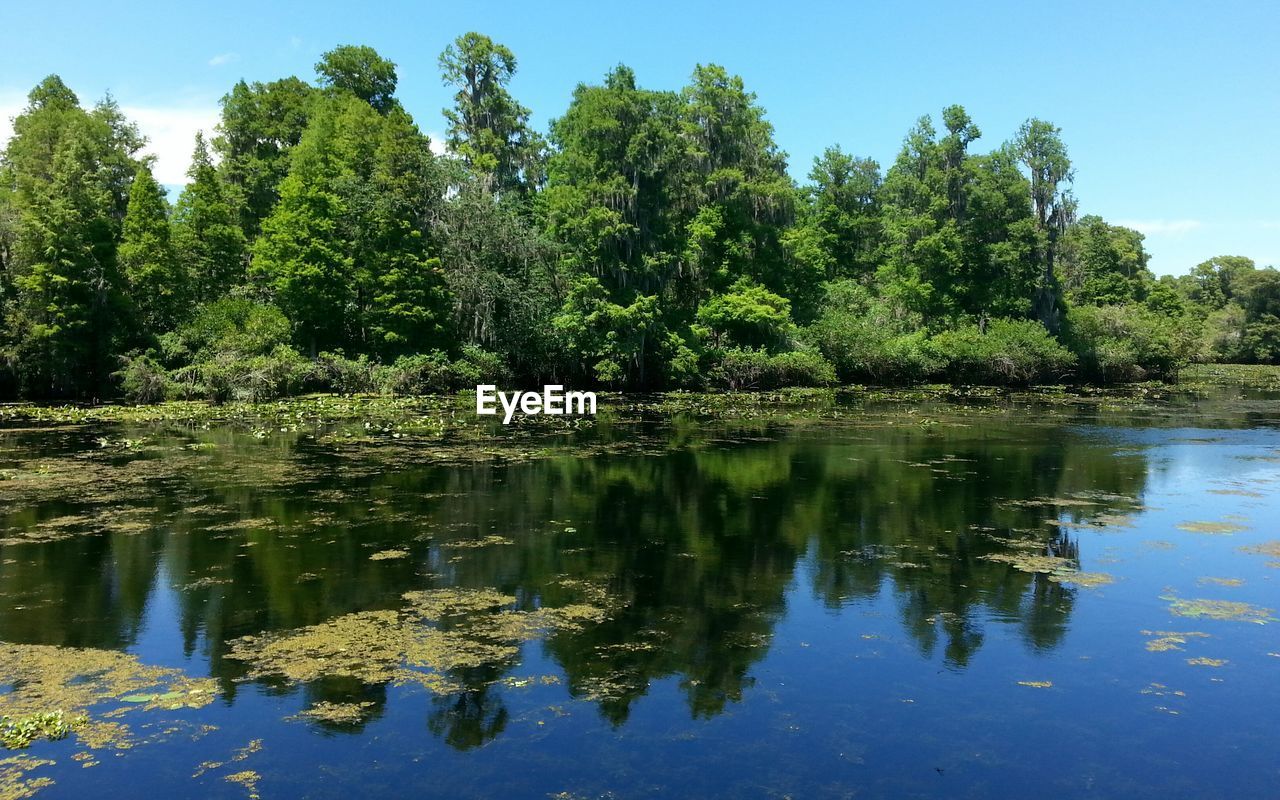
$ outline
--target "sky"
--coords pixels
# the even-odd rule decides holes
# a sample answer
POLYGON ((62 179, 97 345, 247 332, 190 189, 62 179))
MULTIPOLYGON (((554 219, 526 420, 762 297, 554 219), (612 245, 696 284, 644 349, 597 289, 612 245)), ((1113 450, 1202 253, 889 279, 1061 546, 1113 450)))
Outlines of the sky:
POLYGON ((888 2, 608 2, 356 2, 248 3, 222 0, 215 4, 114 2, 2 3, 0 12, 0 139, 6 138, 31 86, 55 72, 89 104, 109 91, 150 140, 160 182, 181 184, 196 130, 216 126, 219 99, 237 79, 266 81, 293 74, 311 80, 319 54, 339 44, 368 44, 399 65, 399 97, 423 130, 439 140, 451 94, 440 82, 437 56, 454 37, 474 29, 512 48, 520 66, 511 88, 541 130, 566 109, 576 84, 597 81, 618 62, 630 65, 645 88, 679 89, 698 63, 718 63, 741 76, 766 110, 796 180, 804 181, 814 156, 833 143, 889 167, 914 120, 956 102, 964 106, 984 133, 973 149, 993 149, 1012 136, 1023 119, 1036 116, 1060 126, 1075 167, 1080 210, 1144 232, 1154 272, 1176 275, 1215 255, 1235 254, 1280 267, 1280 3, 1087 0, 1067 4, 888 2))

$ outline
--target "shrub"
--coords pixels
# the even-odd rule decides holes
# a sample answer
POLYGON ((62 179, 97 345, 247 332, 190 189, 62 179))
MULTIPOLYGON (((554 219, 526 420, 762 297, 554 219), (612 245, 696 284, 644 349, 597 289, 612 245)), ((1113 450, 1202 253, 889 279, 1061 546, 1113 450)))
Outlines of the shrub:
POLYGON ((995 384, 1025 384, 1034 382, 1060 380, 1076 365, 1076 357, 1049 334, 1040 323, 1027 320, 1010 320, 996 319, 987 324, 985 332, 975 324, 937 334, 928 341, 927 349, 943 366, 942 371, 951 381, 995 384))
POLYGON ((697 313, 698 325, 715 346, 776 347, 784 345, 791 330, 790 301, 745 278, 739 279, 725 294, 717 294, 702 304, 697 313))
POLYGON ((356 359, 350 359, 340 354, 324 352, 315 359, 310 377, 316 383, 318 388, 341 393, 353 394, 376 392, 380 389, 379 366, 362 354, 356 359))
POLYGON ((713 365, 709 372, 712 383, 731 389, 771 389, 789 386, 828 386, 837 383, 837 378, 834 367, 818 353, 807 351, 794 351, 772 355, 763 350, 756 350, 748 348, 733 348, 715 353, 713 365))
POLYGON ((122 368, 113 375, 120 381, 122 393, 127 400, 134 403, 145 404, 162 402, 170 392, 171 382, 168 371, 149 353, 144 354, 135 352, 121 357, 122 368))
POLYGON ((394 394, 412 395, 437 393, 469 388, 485 383, 502 384, 510 379, 510 371, 501 356, 473 346, 466 346, 458 360, 451 361, 444 352, 438 350, 427 353, 400 357, 391 365, 380 369, 377 382, 382 391, 394 394))
POLYGON ((1080 306, 1069 309, 1067 320, 1068 339, 1090 377, 1106 382, 1175 377, 1197 350, 1196 335, 1193 327, 1180 318, 1169 318, 1136 304, 1105 306, 1080 306))
POLYGON ((199 362, 173 372, 174 381, 185 397, 202 397, 218 402, 238 401, 243 402, 259 402, 293 394, 301 390, 313 373, 313 364, 291 347, 279 344, 270 354, 245 357, 230 353, 219 354, 212 359, 199 362))
POLYGON ((840 379, 848 382, 899 383, 923 380, 943 366, 926 347, 927 337, 918 316, 895 307, 885 300, 873 297, 865 288, 853 281, 838 281, 826 285, 826 295, 818 319, 802 333, 802 339, 818 349, 834 366, 840 379))

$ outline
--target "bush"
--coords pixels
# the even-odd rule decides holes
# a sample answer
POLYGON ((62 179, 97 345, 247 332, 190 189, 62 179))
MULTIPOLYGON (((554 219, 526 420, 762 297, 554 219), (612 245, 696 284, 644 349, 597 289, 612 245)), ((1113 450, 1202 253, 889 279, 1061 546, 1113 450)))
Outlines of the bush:
POLYGON ((380 388, 380 367, 362 354, 356 359, 350 359, 340 354, 322 352, 314 362, 310 377, 317 384, 317 388, 347 394, 353 394, 377 392, 380 388))
POLYGON ((182 395, 189 398, 201 397, 221 403, 230 401, 259 402, 298 393, 313 374, 313 363, 289 346, 279 345, 271 353, 246 358, 234 353, 222 353, 209 360, 196 363, 173 372, 174 383, 182 395))
POLYGON ((744 348, 733 348, 716 352, 714 363, 709 372, 712 383, 731 389, 771 389, 789 386, 829 386, 838 382, 834 367, 818 353, 806 351, 794 351, 772 355, 763 350, 744 348))
POLYGON ((1075 367, 1076 357, 1049 334, 1040 323, 1027 320, 1008 320, 996 319, 987 324, 985 333, 976 324, 936 334, 928 341, 927 349, 943 366, 942 373, 951 381, 990 384, 1023 384, 1061 380, 1075 367))
POLYGON ((466 346, 458 360, 452 361, 441 351, 400 357, 392 365, 379 369, 378 384, 382 391, 393 394, 414 395, 437 393, 473 388, 479 384, 501 384, 510 380, 510 372, 501 356, 473 346, 466 346))
POLYGON ((789 301, 744 277, 738 280, 727 293, 714 295, 699 307, 696 317, 699 327, 714 346, 777 347, 784 345, 792 328, 789 301))
POLYGON ((903 383, 924 380, 943 366, 926 347, 927 338, 919 318, 873 296, 863 287, 852 281, 838 281, 826 285, 826 295, 818 319, 802 333, 802 338, 820 351, 834 366, 840 379, 847 382, 903 383))
POLYGON ((1143 306, 1130 304, 1105 306, 1078 306, 1069 309, 1067 319, 1068 340, 1090 377, 1105 382, 1140 380, 1155 378, 1174 378, 1197 351, 1196 333, 1194 327, 1181 318, 1170 318, 1151 311, 1143 306))
POLYGON ((170 394, 171 382, 168 371, 149 353, 144 354, 135 352, 121 357, 122 368, 112 376, 119 380, 123 395, 130 402, 141 404, 157 403, 162 401, 170 394))

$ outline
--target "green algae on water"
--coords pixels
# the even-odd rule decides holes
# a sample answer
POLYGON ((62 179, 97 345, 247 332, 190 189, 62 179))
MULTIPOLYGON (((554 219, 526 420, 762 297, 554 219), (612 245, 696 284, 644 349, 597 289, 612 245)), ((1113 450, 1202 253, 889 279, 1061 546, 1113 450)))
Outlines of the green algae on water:
POLYGON ((243 637, 229 642, 228 658, 248 662, 250 678, 283 678, 294 683, 308 683, 332 676, 346 676, 368 684, 415 684, 437 694, 452 694, 464 688, 453 675, 456 671, 515 664, 523 642, 561 630, 581 630, 585 625, 603 621, 609 612, 605 607, 588 603, 575 603, 526 611, 513 608, 517 598, 493 590, 452 588, 405 592, 406 605, 398 611, 386 610, 357 612, 291 631, 243 637))
POLYGON ((1273 609, 1257 607, 1244 602, 1204 599, 1182 599, 1171 596, 1166 596, 1161 598, 1170 601, 1170 611, 1177 616, 1227 621, 1243 621, 1261 624, 1273 621, 1273 609))
POLYGON ((4 800, 24 800, 33 796, 40 790, 54 784, 53 779, 43 776, 27 779, 26 774, 41 767, 56 765, 55 761, 49 759, 37 758, 25 755, 19 755, 0 759, 0 797, 4 800))
POLYGON ((134 656, 114 651, 0 643, 0 684, 12 685, 12 690, 0 696, 0 713, 13 719, 59 711, 64 715, 77 739, 87 747, 125 749, 137 743, 126 724, 113 720, 132 709, 171 710, 203 707, 216 697, 216 682, 211 679, 192 679, 176 669, 143 665, 134 656))
POLYGON ((1221 521, 1192 521, 1180 523, 1175 527, 1181 530, 1194 533, 1217 535, 1225 535, 1248 530, 1248 526, 1229 520, 1221 521))
POLYGON ((1186 645, 1191 638, 1209 638, 1209 634, 1196 631, 1184 632, 1143 630, 1141 634, 1148 637, 1155 637, 1146 642, 1146 649, 1151 652, 1179 651, 1183 649, 1182 645, 1186 645))
POLYGON ((1090 588, 1109 584, 1114 581, 1114 577, 1106 573, 1081 571, 1070 559, 1052 555, 1016 551, 980 556, 985 560, 1008 564, 1019 571, 1044 574, 1053 582, 1090 588))

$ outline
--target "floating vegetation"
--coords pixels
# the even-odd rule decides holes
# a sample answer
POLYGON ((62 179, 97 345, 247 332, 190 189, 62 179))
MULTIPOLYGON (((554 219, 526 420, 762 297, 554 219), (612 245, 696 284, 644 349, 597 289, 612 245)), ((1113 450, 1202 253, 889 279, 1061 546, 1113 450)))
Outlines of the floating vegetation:
POLYGON ((1218 535, 1226 535, 1242 531, 1248 530, 1248 526, 1227 519, 1222 521, 1196 521, 1179 523, 1176 527, 1181 530, 1194 533, 1218 535))
POLYGON ((980 556, 985 560, 1008 564, 1019 571, 1043 574, 1054 582, 1091 588, 1108 584, 1114 581, 1114 577, 1106 573, 1081 571, 1071 559, 1040 553, 1016 552, 997 553, 980 556))
POLYGON ((1239 548, 1242 552, 1267 556, 1273 560, 1266 565, 1273 568, 1280 568, 1280 540, 1272 540, 1255 545, 1247 546, 1239 548))
MULTIPOLYGON (((1144 695, 1166 698, 1186 698, 1186 692, 1182 690, 1174 690, 1161 683, 1153 682, 1139 692, 1144 695)), ((1154 710, 1164 713, 1177 716, 1182 712, 1163 705, 1157 705, 1154 710)))
POLYGON ((318 701, 306 709, 287 719, 294 720, 305 720, 336 725, 350 726, 363 723, 368 717, 375 705, 372 701, 341 703, 324 701, 318 701))
POLYGON ((1210 489, 1209 492, 1213 494, 1244 497, 1251 498, 1262 498, 1266 496, 1262 493, 1250 490, 1233 488, 1227 489, 1210 489))
POLYGON ((53 785, 54 781, 48 777, 26 778, 27 773, 44 766, 51 766, 55 764, 53 760, 37 758, 25 755, 19 755, 0 759, 0 798, 7 800, 24 800, 35 795, 40 789, 53 785))
POLYGON ((1033 681, 1017 681, 1018 685, 1031 688, 1036 688, 1040 689, 1051 688, 1054 686, 1052 681, 1033 681))
POLYGON ((326 622, 282 633, 272 633, 231 640, 227 657, 249 663, 249 678, 281 678, 301 684, 332 676, 346 676, 368 684, 417 684, 437 694, 448 694, 464 688, 451 675, 452 671, 515 663, 522 642, 560 630, 581 630, 586 624, 602 622, 609 611, 601 605, 578 603, 527 611, 514 609, 515 598, 492 590, 452 588, 405 593, 406 606, 400 610, 365 611, 340 616, 326 622))
POLYGON ((1202 599, 1185 600, 1170 596, 1161 597, 1171 602, 1170 611, 1177 616, 1228 621, 1245 621, 1261 624, 1272 621, 1273 609, 1256 607, 1244 602, 1202 599))
POLYGON ((1152 683, 1141 691, 1142 695, 1167 696, 1186 697, 1185 691, 1179 690, 1172 690, 1164 684, 1158 683, 1152 683))
POLYGON ((1227 587, 1238 587, 1244 585, 1245 581, 1243 579, 1235 578, 1209 577, 1202 577, 1196 582, 1203 585, 1209 584, 1227 587))
POLYGON ((1179 651, 1183 649, 1182 645, 1186 645, 1191 638, 1209 638, 1209 634, 1195 631, 1188 632, 1154 631, 1143 630, 1142 635, 1150 637, 1154 637, 1146 643, 1146 649, 1151 652, 1179 651))
POLYGON ((370 560, 378 561, 383 560, 390 560, 401 559, 409 557, 410 553, 407 549, 390 549, 376 552, 369 556, 370 560))
POLYGON ((7 749, 25 749, 36 739, 41 737, 51 740, 58 740, 66 737, 71 732, 73 724, 83 724, 84 718, 68 719, 61 710, 50 712, 40 712, 16 718, 6 715, 0 718, 0 743, 7 749))
POLYGON ((491 546, 511 545, 514 544, 513 540, 507 537, 496 535, 489 535, 478 539, 468 540, 455 540, 444 543, 449 547, 454 548, 481 548, 491 546))
POLYGON ((213 587, 219 585, 225 585, 233 583, 233 579, 211 576, 207 576, 177 587, 184 591, 189 591, 213 587))
POLYGON ((1199 657, 1195 658, 1190 658, 1186 659, 1186 663, 1193 666, 1223 667, 1229 661, 1225 659, 1219 659, 1204 657, 1199 657))
POLYGON ((247 790, 247 795, 250 800, 259 800, 260 796, 257 790, 257 785, 261 778, 259 773, 253 770, 244 770, 223 777, 225 781, 243 786, 247 790))
POLYGON ((189 678, 179 670, 142 665, 135 657, 115 651, 67 648, 44 645, 21 645, 0 643, 0 683, 12 686, 12 690, 0 696, 0 713, 10 720, 40 720, 51 722, 57 714, 70 732, 89 748, 128 748, 136 743, 128 727, 115 719, 132 708, 171 710, 202 707, 212 701, 216 694, 216 682, 211 679, 197 680, 189 678), (108 703, 114 703, 114 708, 102 709, 108 703), (94 707, 94 716, 87 712, 94 707))

